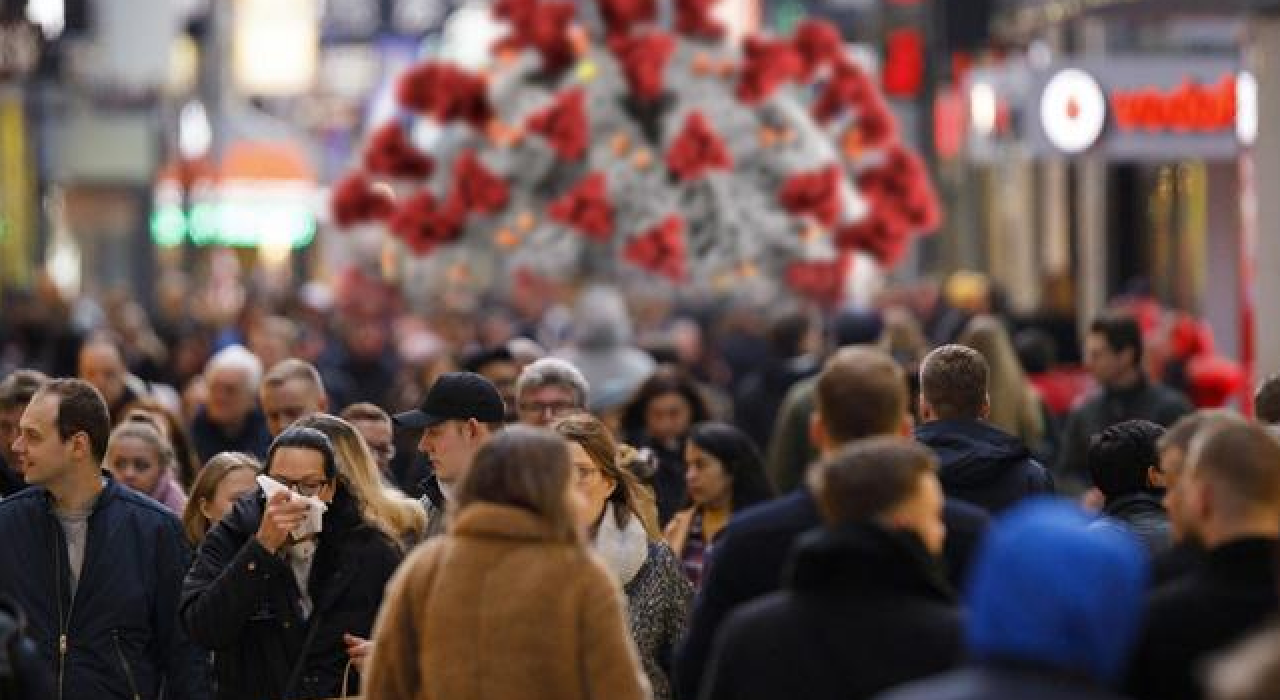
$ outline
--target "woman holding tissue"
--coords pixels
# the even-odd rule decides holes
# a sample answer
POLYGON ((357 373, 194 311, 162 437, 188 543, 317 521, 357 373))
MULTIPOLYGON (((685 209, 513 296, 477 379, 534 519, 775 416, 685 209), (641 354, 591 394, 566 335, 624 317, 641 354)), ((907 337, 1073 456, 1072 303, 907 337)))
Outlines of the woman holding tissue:
POLYGON ((280 434, 271 446, 258 492, 239 500, 229 514, 208 533, 184 582, 181 609, 182 622, 195 641, 214 652, 218 700, 296 700, 342 696, 344 677, 349 676, 348 692, 358 692, 358 679, 343 635, 369 638, 385 585, 399 563, 402 549, 385 532, 365 519, 358 504, 368 501, 358 485, 340 474, 332 441, 314 428, 292 427, 280 434))

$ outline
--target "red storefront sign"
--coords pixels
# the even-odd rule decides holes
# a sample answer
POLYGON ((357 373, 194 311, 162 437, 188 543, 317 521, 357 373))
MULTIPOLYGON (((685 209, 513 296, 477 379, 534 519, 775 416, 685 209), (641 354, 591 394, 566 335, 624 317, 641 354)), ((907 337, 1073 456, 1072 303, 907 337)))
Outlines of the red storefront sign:
POLYGON ((1152 87, 1134 90, 1112 91, 1110 98, 1115 124, 1122 131, 1168 132, 1181 133, 1209 133, 1232 130, 1236 127, 1237 109, 1237 84, 1235 75, 1226 75, 1213 86, 1186 80, 1171 91, 1152 87))

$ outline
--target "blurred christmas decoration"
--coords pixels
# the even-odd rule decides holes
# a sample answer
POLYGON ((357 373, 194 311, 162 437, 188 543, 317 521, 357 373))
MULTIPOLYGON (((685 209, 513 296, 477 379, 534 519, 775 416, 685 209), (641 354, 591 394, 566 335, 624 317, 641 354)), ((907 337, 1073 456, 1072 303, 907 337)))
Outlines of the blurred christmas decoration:
POLYGON ((883 269, 898 263, 915 235, 931 233, 940 225, 941 212, 923 162, 899 141, 894 117, 872 77, 849 55, 837 29, 818 21, 803 22, 791 37, 748 36, 740 49, 729 44, 712 10, 716 0, 673 0, 674 32, 658 26, 658 0, 597 0, 600 26, 592 26, 565 0, 496 0, 491 17, 508 31, 494 43, 492 64, 477 72, 444 60, 425 60, 402 75, 396 93, 402 115, 372 130, 360 169, 333 188, 333 219, 341 228, 377 223, 416 254, 431 255, 452 248, 485 269, 563 279, 618 278, 636 271, 720 294, 757 285, 783 286, 822 303, 839 303, 854 255, 872 256, 883 269), (414 145, 410 135, 425 122, 437 137, 428 156, 414 145))

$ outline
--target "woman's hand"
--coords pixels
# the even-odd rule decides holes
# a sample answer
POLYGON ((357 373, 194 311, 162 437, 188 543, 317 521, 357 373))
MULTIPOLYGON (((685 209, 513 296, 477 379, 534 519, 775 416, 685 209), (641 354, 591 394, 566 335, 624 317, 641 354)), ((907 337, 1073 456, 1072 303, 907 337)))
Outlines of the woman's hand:
POLYGON ((349 634, 343 634, 344 642, 347 648, 347 652, 353 664, 357 671, 363 672, 363 667, 365 662, 371 653, 373 648, 373 641, 349 634))

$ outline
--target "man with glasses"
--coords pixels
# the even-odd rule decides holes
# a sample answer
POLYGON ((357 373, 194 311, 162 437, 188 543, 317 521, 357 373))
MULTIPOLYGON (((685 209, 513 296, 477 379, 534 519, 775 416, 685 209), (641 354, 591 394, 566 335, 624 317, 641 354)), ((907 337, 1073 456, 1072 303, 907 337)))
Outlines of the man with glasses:
POLYGON ((425 481, 422 501, 428 520, 425 538, 430 538, 444 533, 447 505, 455 488, 469 468, 476 453, 485 442, 504 425, 504 403, 498 391, 490 381, 477 374, 469 372, 453 372, 441 375, 429 390, 419 409, 395 415, 394 421, 397 426, 424 431, 417 447, 432 463, 434 473, 425 481))
POLYGON ((340 417, 350 423, 364 439, 376 461, 386 483, 400 487, 392 468, 392 462, 396 454, 393 432, 394 425, 390 416, 381 407, 365 402, 350 405, 340 413, 340 417))
POLYGON ((195 641, 214 652, 218 700, 249 698, 326 698, 358 693, 357 683, 346 684, 348 660, 356 660, 346 641, 347 636, 369 639, 386 584, 403 556, 399 543, 361 512, 362 485, 342 479, 330 438, 314 428, 295 426, 287 428, 272 443, 263 473, 284 488, 244 498, 209 532, 182 587, 181 620, 195 641))
POLYGON ((559 358, 550 357, 539 360, 527 366, 521 373, 516 384, 516 396, 518 415, 521 423, 541 427, 549 427, 556 419, 569 414, 586 410, 589 386, 582 373, 571 364, 559 358))

